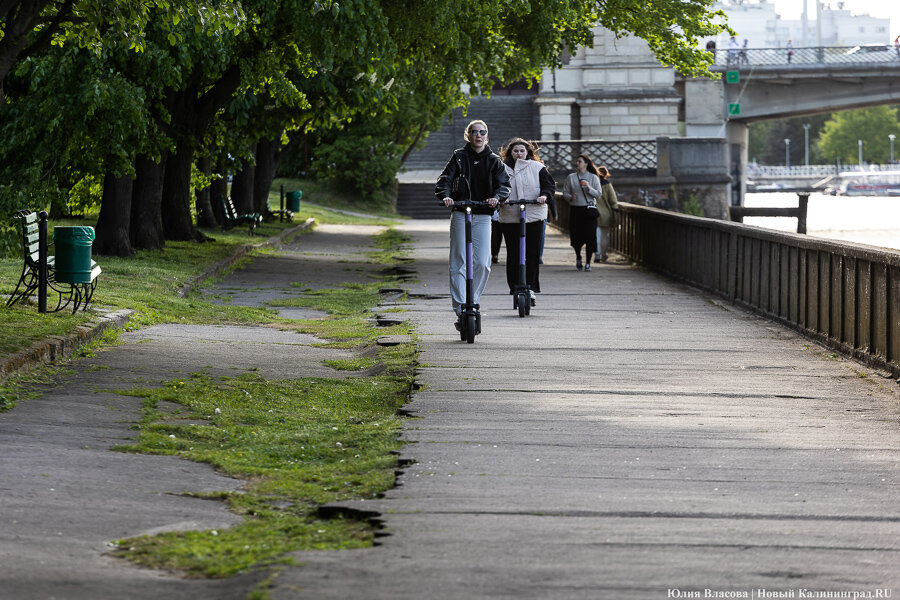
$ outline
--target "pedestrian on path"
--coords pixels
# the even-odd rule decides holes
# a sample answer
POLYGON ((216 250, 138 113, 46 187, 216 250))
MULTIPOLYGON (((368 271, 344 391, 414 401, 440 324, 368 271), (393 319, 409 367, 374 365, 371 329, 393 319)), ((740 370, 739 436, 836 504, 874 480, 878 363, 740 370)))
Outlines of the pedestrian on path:
POLYGON ((596 251, 596 235, 597 219, 589 216, 588 205, 593 205, 602 195, 601 185, 598 170, 590 158, 583 154, 579 154, 575 162, 576 172, 568 175, 563 186, 563 198, 569 201, 570 206, 569 215, 569 224, 570 242, 576 254, 576 269, 590 271, 591 258, 596 251), (582 265, 581 246, 585 246, 585 261, 582 265))
POLYGON ((601 186, 601 199, 596 203, 600 214, 597 218, 597 245, 600 261, 605 263, 608 259, 608 250, 611 230, 618 221, 617 216, 619 209, 616 193, 610 181, 610 173, 605 166, 599 166, 598 170, 601 186))
MULTIPOLYGON (((455 150, 440 176, 435 187, 435 195, 445 206, 452 207, 456 201, 478 201, 487 202, 488 206, 472 206, 472 259, 474 303, 478 304, 483 290, 487 283, 491 268, 491 216, 499 202, 509 197, 509 178, 502 160, 493 152, 488 144, 488 128, 484 121, 474 120, 468 124, 464 133, 465 146, 455 150)), ((465 299, 466 265, 465 214, 455 210, 451 213, 449 265, 451 300, 457 319, 457 327, 465 299)))
POLYGON ((525 205, 526 221, 525 257, 526 275, 526 284, 530 287, 532 305, 534 305, 535 293, 540 293, 539 270, 539 260, 549 203, 553 197, 556 189, 555 182, 548 170, 539 159, 538 153, 534 145, 521 138, 513 138, 502 151, 501 154, 510 182, 509 204, 500 207, 499 212, 500 225, 507 250, 506 275, 510 293, 513 293, 519 278, 519 267, 520 209, 515 203, 522 200, 538 200, 538 205, 525 205))
POLYGON ((792 61, 792 57, 794 53, 794 52, 792 44, 792 40, 789 39, 786 44, 787 56, 787 62, 789 65, 792 61))

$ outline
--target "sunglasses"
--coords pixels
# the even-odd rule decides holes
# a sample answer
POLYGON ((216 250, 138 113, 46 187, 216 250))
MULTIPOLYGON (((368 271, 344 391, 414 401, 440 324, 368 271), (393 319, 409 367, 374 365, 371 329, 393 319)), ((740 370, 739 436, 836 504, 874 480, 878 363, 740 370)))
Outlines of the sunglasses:
POLYGON ((486 136, 488 132, 484 129, 473 129, 471 130, 470 131, 470 135, 475 135, 486 136))

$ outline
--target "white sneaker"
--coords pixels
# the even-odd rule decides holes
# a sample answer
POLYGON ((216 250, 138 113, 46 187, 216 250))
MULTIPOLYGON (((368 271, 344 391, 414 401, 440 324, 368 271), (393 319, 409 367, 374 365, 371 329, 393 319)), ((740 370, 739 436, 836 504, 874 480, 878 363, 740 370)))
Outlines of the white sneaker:
POLYGON ((529 289, 530 301, 532 307, 536 306, 536 296, 534 291, 529 289))

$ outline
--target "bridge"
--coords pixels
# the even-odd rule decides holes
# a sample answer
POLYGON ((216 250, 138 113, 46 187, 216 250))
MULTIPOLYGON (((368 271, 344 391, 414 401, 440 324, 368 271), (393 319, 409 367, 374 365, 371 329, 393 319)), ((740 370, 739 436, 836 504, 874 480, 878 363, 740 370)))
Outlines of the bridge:
MULTIPOLYGON (((892 46, 876 46, 795 48, 790 56, 785 48, 735 50, 717 50, 711 71, 723 75, 715 90, 705 85, 701 93, 715 95, 699 103, 715 110, 714 128, 724 123, 729 146, 730 174, 732 178, 731 205, 741 205, 746 188, 748 126, 751 122, 785 118, 895 103, 900 101, 900 54, 892 46)), ((687 103, 692 84, 686 81, 685 91, 687 103)))

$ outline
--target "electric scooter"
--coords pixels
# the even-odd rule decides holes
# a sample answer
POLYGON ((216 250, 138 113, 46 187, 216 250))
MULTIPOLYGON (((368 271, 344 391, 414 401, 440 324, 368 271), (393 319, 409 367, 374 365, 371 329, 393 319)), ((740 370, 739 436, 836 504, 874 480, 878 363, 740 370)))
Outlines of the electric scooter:
POLYGON ((525 205, 532 204, 539 204, 538 200, 525 200, 507 204, 518 204, 520 212, 519 227, 519 247, 518 282, 515 286, 513 292, 513 309, 517 309, 521 319, 530 314, 531 302, 531 289, 526 280, 526 216, 525 205))
POLYGON ((462 306, 459 323, 460 339, 469 343, 474 343, 475 336, 481 333, 481 324, 480 305, 474 302, 473 275, 472 211, 472 206, 490 206, 487 202, 465 200, 455 202, 450 208, 454 210, 465 211, 465 248, 466 282, 465 302, 462 306))

